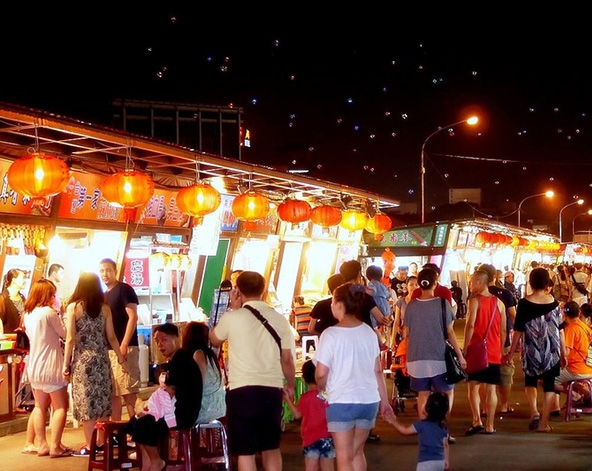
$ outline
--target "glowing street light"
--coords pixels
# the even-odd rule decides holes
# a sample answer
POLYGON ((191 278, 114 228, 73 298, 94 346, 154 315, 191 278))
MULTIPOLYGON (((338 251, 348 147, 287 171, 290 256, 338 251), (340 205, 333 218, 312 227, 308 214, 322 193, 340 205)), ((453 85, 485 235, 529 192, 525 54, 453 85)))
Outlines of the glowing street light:
POLYGON ((478 116, 472 116, 470 118, 440 127, 429 135, 427 137, 424 141, 421 148, 420 176, 421 209, 421 223, 425 223, 425 147, 429 139, 436 134, 443 130, 452 128, 453 127, 465 123, 471 125, 475 125, 478 121, 478 116))
POLYGON ((528 196, 525 198, 519 203, 517 213, 518 213, 517 224, 518 227, 521 227, 521 208, 523 203, 527 200, 531 198, 542 196, 547 196, 545 197, 552 198, 554 195, 554 191, 550 190, 546 192, 528 196))
POLYGON ((575 234, 575 221, 577 217, 584 215, 592 215, 592 209, 590 209, 586 212, 580 213, 575 216, 574 217, 572 220, 572 241, 574 240, 575 234))
POLYGON ((559 212, 559 236, 560 242, 563 242, 562 237, 562 214, 563 210, 570 206, 575 205, 581 205, 585 202, 584 201, 583 199, 578 199, 578 200, 571 203, 569 203, 561 208, 559 212))

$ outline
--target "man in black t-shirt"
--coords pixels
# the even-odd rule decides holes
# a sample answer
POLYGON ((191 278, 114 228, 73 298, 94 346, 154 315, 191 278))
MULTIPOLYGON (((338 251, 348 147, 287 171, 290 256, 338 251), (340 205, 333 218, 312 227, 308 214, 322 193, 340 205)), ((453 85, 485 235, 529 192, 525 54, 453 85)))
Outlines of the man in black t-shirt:
MULTIPOLYGON (((314 305, 310 313, 311 319, 308 328, 308 333, 319 335, 327 328, 338 323, 338 321, 334 317, 331 309, 332 297, 330 297, 319 301, 314 305)), ((339 272, 327 278, 327 283, 330 295, 339 286, 344 283, 342 275, 339 272)))
POLYGON ((119 364, 116 356, 112 350, 109 351, 114 380, 114 389, 112 399, 112 420, 121 420, 122 410, 122 397, 126 405, 129 416, 133 416, 140 385, 139 353, 137 329, 137 308, 139 301, 137 295, 131 286, 118 280, 116 276, 116 263, 111 259, 100 260, 99 273, 101 278, 107 287, 105 295, 105 300, 112 312, 112 317, 115 334, 118 340, 121 352, 126 360, 127 371, 119 364))

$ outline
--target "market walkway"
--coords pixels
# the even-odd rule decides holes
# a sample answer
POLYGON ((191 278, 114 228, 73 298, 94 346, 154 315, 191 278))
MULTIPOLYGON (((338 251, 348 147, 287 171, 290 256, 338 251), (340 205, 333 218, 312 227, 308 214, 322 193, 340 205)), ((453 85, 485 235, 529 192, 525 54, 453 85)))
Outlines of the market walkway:
MULTIPOLYGON (((465 438, 464 431, 470 424, 470 416, 466 384, 462 383, 457 386, 455 405, 450 421, 451 432, 457 439, 457 443, 451 446, 451 471, 474 470, 535 470, 592 471, 592 415, 573 419, 566 423, 563 417, 552 418, 553 433, 547 434, 528 431, 528 414, 523 387, 522 372, 516 371, 516 387, 513 393, 514 414, 498 415, 495 435, 476 435, 465 438)), ((375 430, 381 438, 379 442, 366 444, 366 453, 369 470, 387 471, 414 470, 417 456, 417 437, 403 437, 383 421, 379 420, 375 430)), ((25 432, 21 432, 0 438, 0 466, 3 470, 26 471, 41 469, 45 471, 87 471, 87 458, 50 459, 20 454, 25 438, 25 432)), ((303 467, 298 423, 292 422, 287 424, 282 443, 285 471, 301 471, 303 467)), ((63 442, 75 448, 83 445, 82 430, 68 427, 63 442)), ((415 420, 414 400, 409 400, 407 410, 398 417, 406 423, 415 420)), ((456 326, 462 333, 462 320, 456 326)), ((388 379, 389 387, 393 379, 388 379)))

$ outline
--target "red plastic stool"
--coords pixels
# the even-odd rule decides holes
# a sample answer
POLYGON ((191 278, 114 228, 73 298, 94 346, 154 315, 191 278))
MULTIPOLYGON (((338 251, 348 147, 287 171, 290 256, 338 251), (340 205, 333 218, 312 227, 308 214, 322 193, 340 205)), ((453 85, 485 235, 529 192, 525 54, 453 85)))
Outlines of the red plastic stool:
POLYGON ((127 444, 127 435, 126 430, 128 421, 106 421, 96 423, 92 434, 88 467, 88 471, 98 469, 106 471, 118 470, 127 470, 133 468, 141 468, 141 460, 138 452, 135 457, 130 457, 130 450, 127 444), (103 431, 104 439, 103 453, 99 455, 96 442, 99 431, 103 431), (113 439, 115 435, 119 444, 117 448, 114 445, 115 443, 113 439))
POLYGON ((161 441, 159 449, 160 455, 165 462, 167 471, 196 471, 200 469, 197 454, 193 452, 194 442, 197 436, 193 427, 181 429, 170 429, 165 439, 161 441))

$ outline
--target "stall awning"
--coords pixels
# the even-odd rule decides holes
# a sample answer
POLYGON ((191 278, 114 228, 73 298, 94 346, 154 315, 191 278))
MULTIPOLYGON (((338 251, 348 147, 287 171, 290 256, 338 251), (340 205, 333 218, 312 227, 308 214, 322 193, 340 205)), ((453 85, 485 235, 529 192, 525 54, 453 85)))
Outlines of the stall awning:
POLYGON ((242 161, 210 154, 161 141, 47 112, 11 104, 0 103, 0 156, 13 160, 26 154, 29 147, 59 156, 69 163, 72 169, 107 175, 125 168, 126 156, 130 156, 137 168, 150 174, 157 185, 162 188, 177 189, 194 183, 198 166, 201 179, 216 177, 222 178, 228 194, 239 194, 239 189, 250 185, 252 189, 264 194, 272 201, 280 202, 287 197, 297 195, 315 205, 325 204, 338 205, 347 204, 350 208, 366 209, 370 206, 384 210, 399 207, 399 201, 383 197, 377 194, 348 186, 276 170, 272 168, 242 161))

